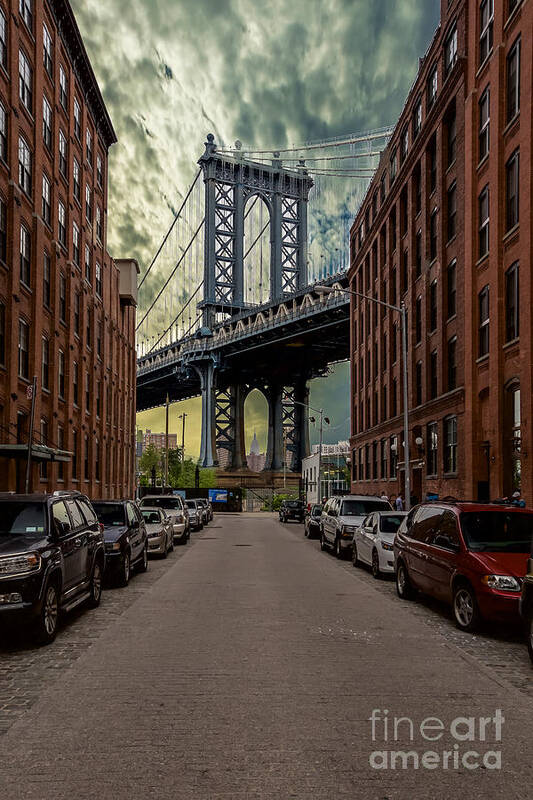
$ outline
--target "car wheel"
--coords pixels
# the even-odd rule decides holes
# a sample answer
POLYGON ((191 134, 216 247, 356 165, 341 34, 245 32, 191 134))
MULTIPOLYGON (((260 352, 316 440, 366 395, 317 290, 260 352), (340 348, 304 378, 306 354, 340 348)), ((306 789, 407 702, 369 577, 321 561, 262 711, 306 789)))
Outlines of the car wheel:
POLYGON ((379 556, 377 550, 373 550, 372 557, 372 564, 371 568, 372 574, 375 579, 379 579, 381 577, 381 573, 379 561, 379 556))
POLYGON ((321 551, 325 551, 327 550, 327 546, 325 540, 323 532, 320 537, 320 547, 321 551))
POLYGON ((527 643, 529 655, 533 664, 533 609, 530 609, 529 613, 526 620, 527 643))
POLYGON ((90 608, 95 608, 99 606, 101 600, 102 590, 102 569, 99 559, 94 564, 89 590, 90 594, 89 601, 90 608))
POLYGON ((407 569, 403 561, 399 561, 396 571, 396 583, 397 593, 400 598, 406 600, 410 600, 414 599, 415 593, 410 580, 407 569))
POLYGON ((142 557, 138 565, 138 571, 142 573, 147 572, 148 568, 148 547, 147 543, 143 549, 142 557))
POLYGON ((335 541, 335 554, 337 559, 342 560, 344 557, 344 553, 340 543, 340 537, 337 537, 335 541))
POLYGON ((354 567, 358 567, 362 566, 362 563, 359 558, 358 555, 357 547, 355 542, 354 540, 352 547, 352 564, 354 567))
POLYGON ((458 627, 462 630, 469 632, 474 631, 479 626, 480 616, 475 592, 469 584, 463 583, 455 586, 453 597, 453 608, 455 620, 458 627))
POLYGON ((130 555, 129 553, 125 553, 122 560, 121 568, 119 576, 119 585, 123 587, 127 586, 129 582, 131 573, 131 566, 130 555))
POLYGON ((57 585, 52 582, 46 586, 42 607, 36 625, 36 639, 38 643, 44 645, 49 644, 55 639, 57 631, 59 616, 59 594, 57 585))

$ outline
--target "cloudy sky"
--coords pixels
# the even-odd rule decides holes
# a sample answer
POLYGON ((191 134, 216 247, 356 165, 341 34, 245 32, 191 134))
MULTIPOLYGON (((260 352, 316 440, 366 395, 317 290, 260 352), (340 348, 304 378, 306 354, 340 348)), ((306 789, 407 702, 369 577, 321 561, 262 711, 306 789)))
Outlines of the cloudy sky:
MULTIPOLYGON (((110 157, 109 248, 114 256, 135 256, 144 267, 148 264, 196 170, 207 132, 214 132, 218 140, 230 144, 237 138, 248 144, 267 147, 372 129, 395 123, 416 72, 419 57, 423 54, 438 23, 439 0, 213 0, 70 0, 119 139, 110 157)), ((340 369, 328 381, 340 389, 331 415, 336 425, 330 438, 347 435, 348 389, 345 369, 340 369)), ((331 393, 332 385, 315 385, 312 394, 317 403, 331 393)), ((264 427, 258 405, 248 427, 256 426, 261 440, 264 427)), ((160 425, 161 418, 153 414, 139 419, 141 426, 160 425)), ((196 448, 195 424, 190 425, 190 452, 196 448)))

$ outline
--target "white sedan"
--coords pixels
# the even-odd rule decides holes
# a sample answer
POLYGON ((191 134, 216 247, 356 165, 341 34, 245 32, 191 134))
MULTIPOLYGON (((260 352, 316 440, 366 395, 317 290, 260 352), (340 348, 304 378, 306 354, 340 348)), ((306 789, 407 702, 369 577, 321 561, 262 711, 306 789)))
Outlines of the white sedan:
POLYGON ((357 528, 353 537, 353 553, 352 558, 353 566, 359 566, 365 564, 371 566, 373 576, 377 578, 386 573, 394 573, 394 564, 393 543, 396 532, 407 512, 377 511, 368 515, 357 528))

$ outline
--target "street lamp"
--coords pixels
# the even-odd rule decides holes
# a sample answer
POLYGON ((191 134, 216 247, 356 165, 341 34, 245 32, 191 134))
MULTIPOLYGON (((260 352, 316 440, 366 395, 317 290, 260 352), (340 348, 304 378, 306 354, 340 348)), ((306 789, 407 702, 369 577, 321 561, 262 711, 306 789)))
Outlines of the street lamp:
MULTIPOLYGON (((318 468, 318 494, 321 495, 321 465, 322 457, 323 435, 323 425, 324 421, 328 426, 330 422, 329 418, 324 416, 324 409, 317 409, 303 402, 294 400, 293 403, 299 405, 320 415, 319 435, 318 468)), ((309 420, 311 422, 315 422, 315 420, 312 416, 309 420)), ((320 503, 320 496, 319 501, 320 503)))
POLYGON ((407 341, 407 311, 403 301, 400 306, 393 305, 351 289, 338 289, 328 286, 319 285, 314 287, 314 291, 319 294, 327 295, 338 291, 355 296, 382 306, 399 313, 401 324, 402 357, 403 367, 403 396, 404 418, 404 435, 405 473, 405 507, 407 511, 410 510, 410 499, 411 495, 410 486, 410 458, 409 435, 408 382, 407 341))

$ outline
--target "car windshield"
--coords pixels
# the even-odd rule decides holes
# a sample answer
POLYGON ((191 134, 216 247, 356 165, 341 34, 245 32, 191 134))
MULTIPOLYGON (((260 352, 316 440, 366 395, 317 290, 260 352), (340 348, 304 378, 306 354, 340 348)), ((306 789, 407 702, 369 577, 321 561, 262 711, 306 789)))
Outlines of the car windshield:
POLYGON ((374 511, 389 510, 390 508, 389 504, 378 500, 359 500, 352 499, 348 500, 344 500, 341 505, 340 516, 357 516, 362 517, 374 511))
POLYGON ((179 499, 170 498, 166 497, 159 497, 157 498, 150 498, 146 500, 146 504, 142 501, 142 504, 165 509, 176 510, 181 510, 182 507, 179 499))
POLYGON ((194 500, 187 500, 186 503, 187 508, 193 509, 196 510, 196 504, 194 500))
POLYGON ((390 533, 395 533, 398 529, 403 519, 403 515, 381 515, 380 520, 380 528, 381 532, 390 533))
POLYGON ((287 500, 286 505, 288 508, 300 508, 302 504, 301 503, 300 501, 288 501, 287 500))
POLYGON ((311 511, 311 515, 314 517, 317 517, 321 516, 322 512, 322 507, 318 505, 314 505, 311 511))
POLYGON ((105 527, 122 526, 126 525, 125 518, 124 508, 122 504, 112 503, 103 503, 93 502, 93 507, 98 519, 105 527))
POLYGON ((146 524, 156 524, 160 523, 159 511, 143 510, 142 513, 143 518, 146 524))
POLYGON ((0 536, 15 536, 19 535, 34 536, 41 536, 46 530, 46 521, 45 506, 43 503, 27 502, 5 502, 0 504, 0 514, 1 518, 0 529, 0 536))
POLYGON ((533 545, 533 514, 529 513, 490 511, 481 511, 479 512, 463 512, 460 517, 462 530, 468 549, 475 552, 488 551, 492 552, 531 553, 533 545))

